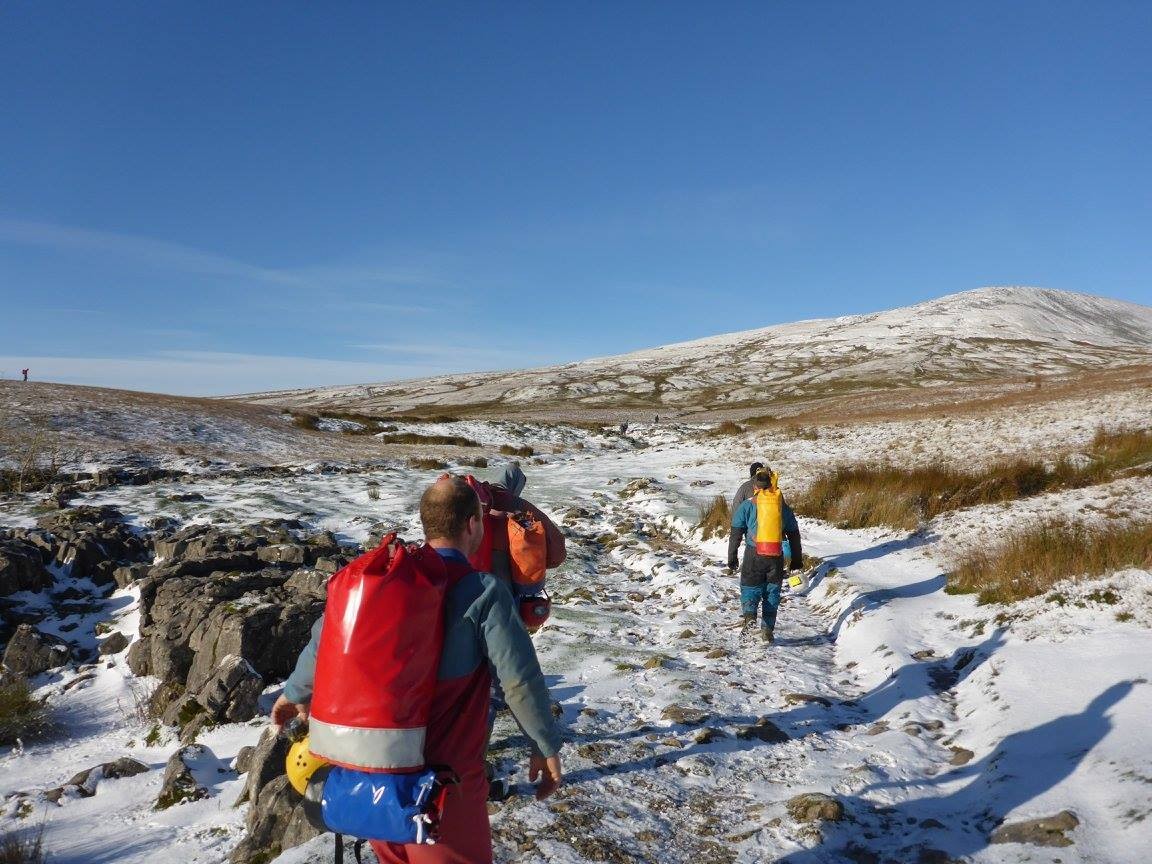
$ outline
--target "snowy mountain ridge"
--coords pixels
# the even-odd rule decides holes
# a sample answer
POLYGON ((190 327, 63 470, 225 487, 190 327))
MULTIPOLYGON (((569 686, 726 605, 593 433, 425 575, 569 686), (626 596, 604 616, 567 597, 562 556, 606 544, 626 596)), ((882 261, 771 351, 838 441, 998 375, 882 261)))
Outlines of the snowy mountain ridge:
POLYGON ((987 287, 884 312, 784 324, 551 367, 506 372, 448 375, 412 381, 274 392, 237 397, 248 401, 304 407, 392 411, 433 407, 476 411, 567 404, 575 407, 674 411, 682 414, 714 408, 753 408, 781 400, 811 399, 848 393, 1042 375, 1152 362, 1152 307, 1073 292, 1023 287, 987 287))

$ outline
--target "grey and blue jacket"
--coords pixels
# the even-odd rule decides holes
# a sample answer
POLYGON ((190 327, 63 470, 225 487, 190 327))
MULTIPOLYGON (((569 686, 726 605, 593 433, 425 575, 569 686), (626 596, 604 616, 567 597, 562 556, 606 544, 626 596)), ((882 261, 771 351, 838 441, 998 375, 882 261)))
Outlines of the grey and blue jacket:
MULTIPOLYGON (((738 562, 738 553, 743 540, 745 547, 745 556, 756 556, 755 541, 757 520, 755 502, 750 498, 746 498, 735 510, 732 515, 728 554, 728 565, 730 569, 736 569, 738 562)), ((782 528, 791 548, 791 569, 801 569, 802 549, 798 523, 792 508, 784 501, 782 528)))

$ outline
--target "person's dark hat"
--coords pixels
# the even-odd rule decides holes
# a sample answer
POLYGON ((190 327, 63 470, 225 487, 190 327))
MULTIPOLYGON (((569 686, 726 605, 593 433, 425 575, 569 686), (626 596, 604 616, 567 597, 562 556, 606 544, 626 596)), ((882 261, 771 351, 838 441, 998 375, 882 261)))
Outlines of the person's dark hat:
POLYGON ((749 476, 754 478, 758 471, 764 467, 762 462, 752 462, 749 467, 749 476))
POLYGON ((761 488, 770 488, 772 480, 770 469, 762 468, 754 473, 753 481, 755 485, 761 488))

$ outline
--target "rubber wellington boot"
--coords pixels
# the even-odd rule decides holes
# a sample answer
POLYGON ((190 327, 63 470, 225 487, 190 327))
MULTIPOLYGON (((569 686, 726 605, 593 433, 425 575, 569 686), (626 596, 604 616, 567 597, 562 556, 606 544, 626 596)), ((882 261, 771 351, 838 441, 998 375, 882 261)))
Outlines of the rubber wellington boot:
POLYGON ((742 616, 742 625, 741 630, 746 631, 750 629, 754 626, 756 619, 755 613, 750 615, 746 614, 742 616))
POLYGON ((773 629, 762 627, 760 631, 761 639, 764 642, 770 644, 774 642, 774 633, 773 629))
POLYGON ((497 775, 495 766, 490 762, 486 761, 485 766, 485 773, 489 784, 488 801, 497 802, 501 802, 507 799, 511 790, 511 785, 507 777, 497 775))

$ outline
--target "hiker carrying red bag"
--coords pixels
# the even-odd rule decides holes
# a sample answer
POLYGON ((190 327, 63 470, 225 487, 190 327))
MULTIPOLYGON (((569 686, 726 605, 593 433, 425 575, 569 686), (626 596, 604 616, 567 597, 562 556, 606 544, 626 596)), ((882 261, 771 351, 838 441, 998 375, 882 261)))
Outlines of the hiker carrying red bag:
POLYGON ((479 548, 469 559, 479 571, 493 573, 507 584, 518 601, 522 619, 530 633, 540 628, 551 612, 545 584, 546 571, 560 566, 566 558, 565 538, 560 530, 539 507, 519 496, 527 482, 519 463, 511 462, 498 473, 493 481, 487 482, 468 476, 467 481, 476 491, 485 513, 485 536, 479 548))
POLYGON ((477 571, 468 561, 483 540, 484 520, 476 494, 462 478, 444 475, 425 492, 419 504, 427 545, 408 547, 388 542, 349 565, 329 582, 329 626, 321 618, 271 714, 278 725, 311 710, 310 749, 337 767, 329 768, 323 787, 324 818, 330 829, 369 839, 381 864, 485 864, 492 861, 484 758, 488 731, 487 717, 493 673, 502 686, 509 706, 533 746, 528 772, 539 800, 549 796, 561 782, 560 740, 550 710, 550 699, 534 649, 509 592, 493 575, 477 571), (397 841, 393 838, 415 818, 417 837, 397 841), (428 651, 440 654, 426 678, 428 651), (427 614, 434 608, 442 609, 442 618, 427 614), (447 776, 452 785, 438 785, 447 776))

